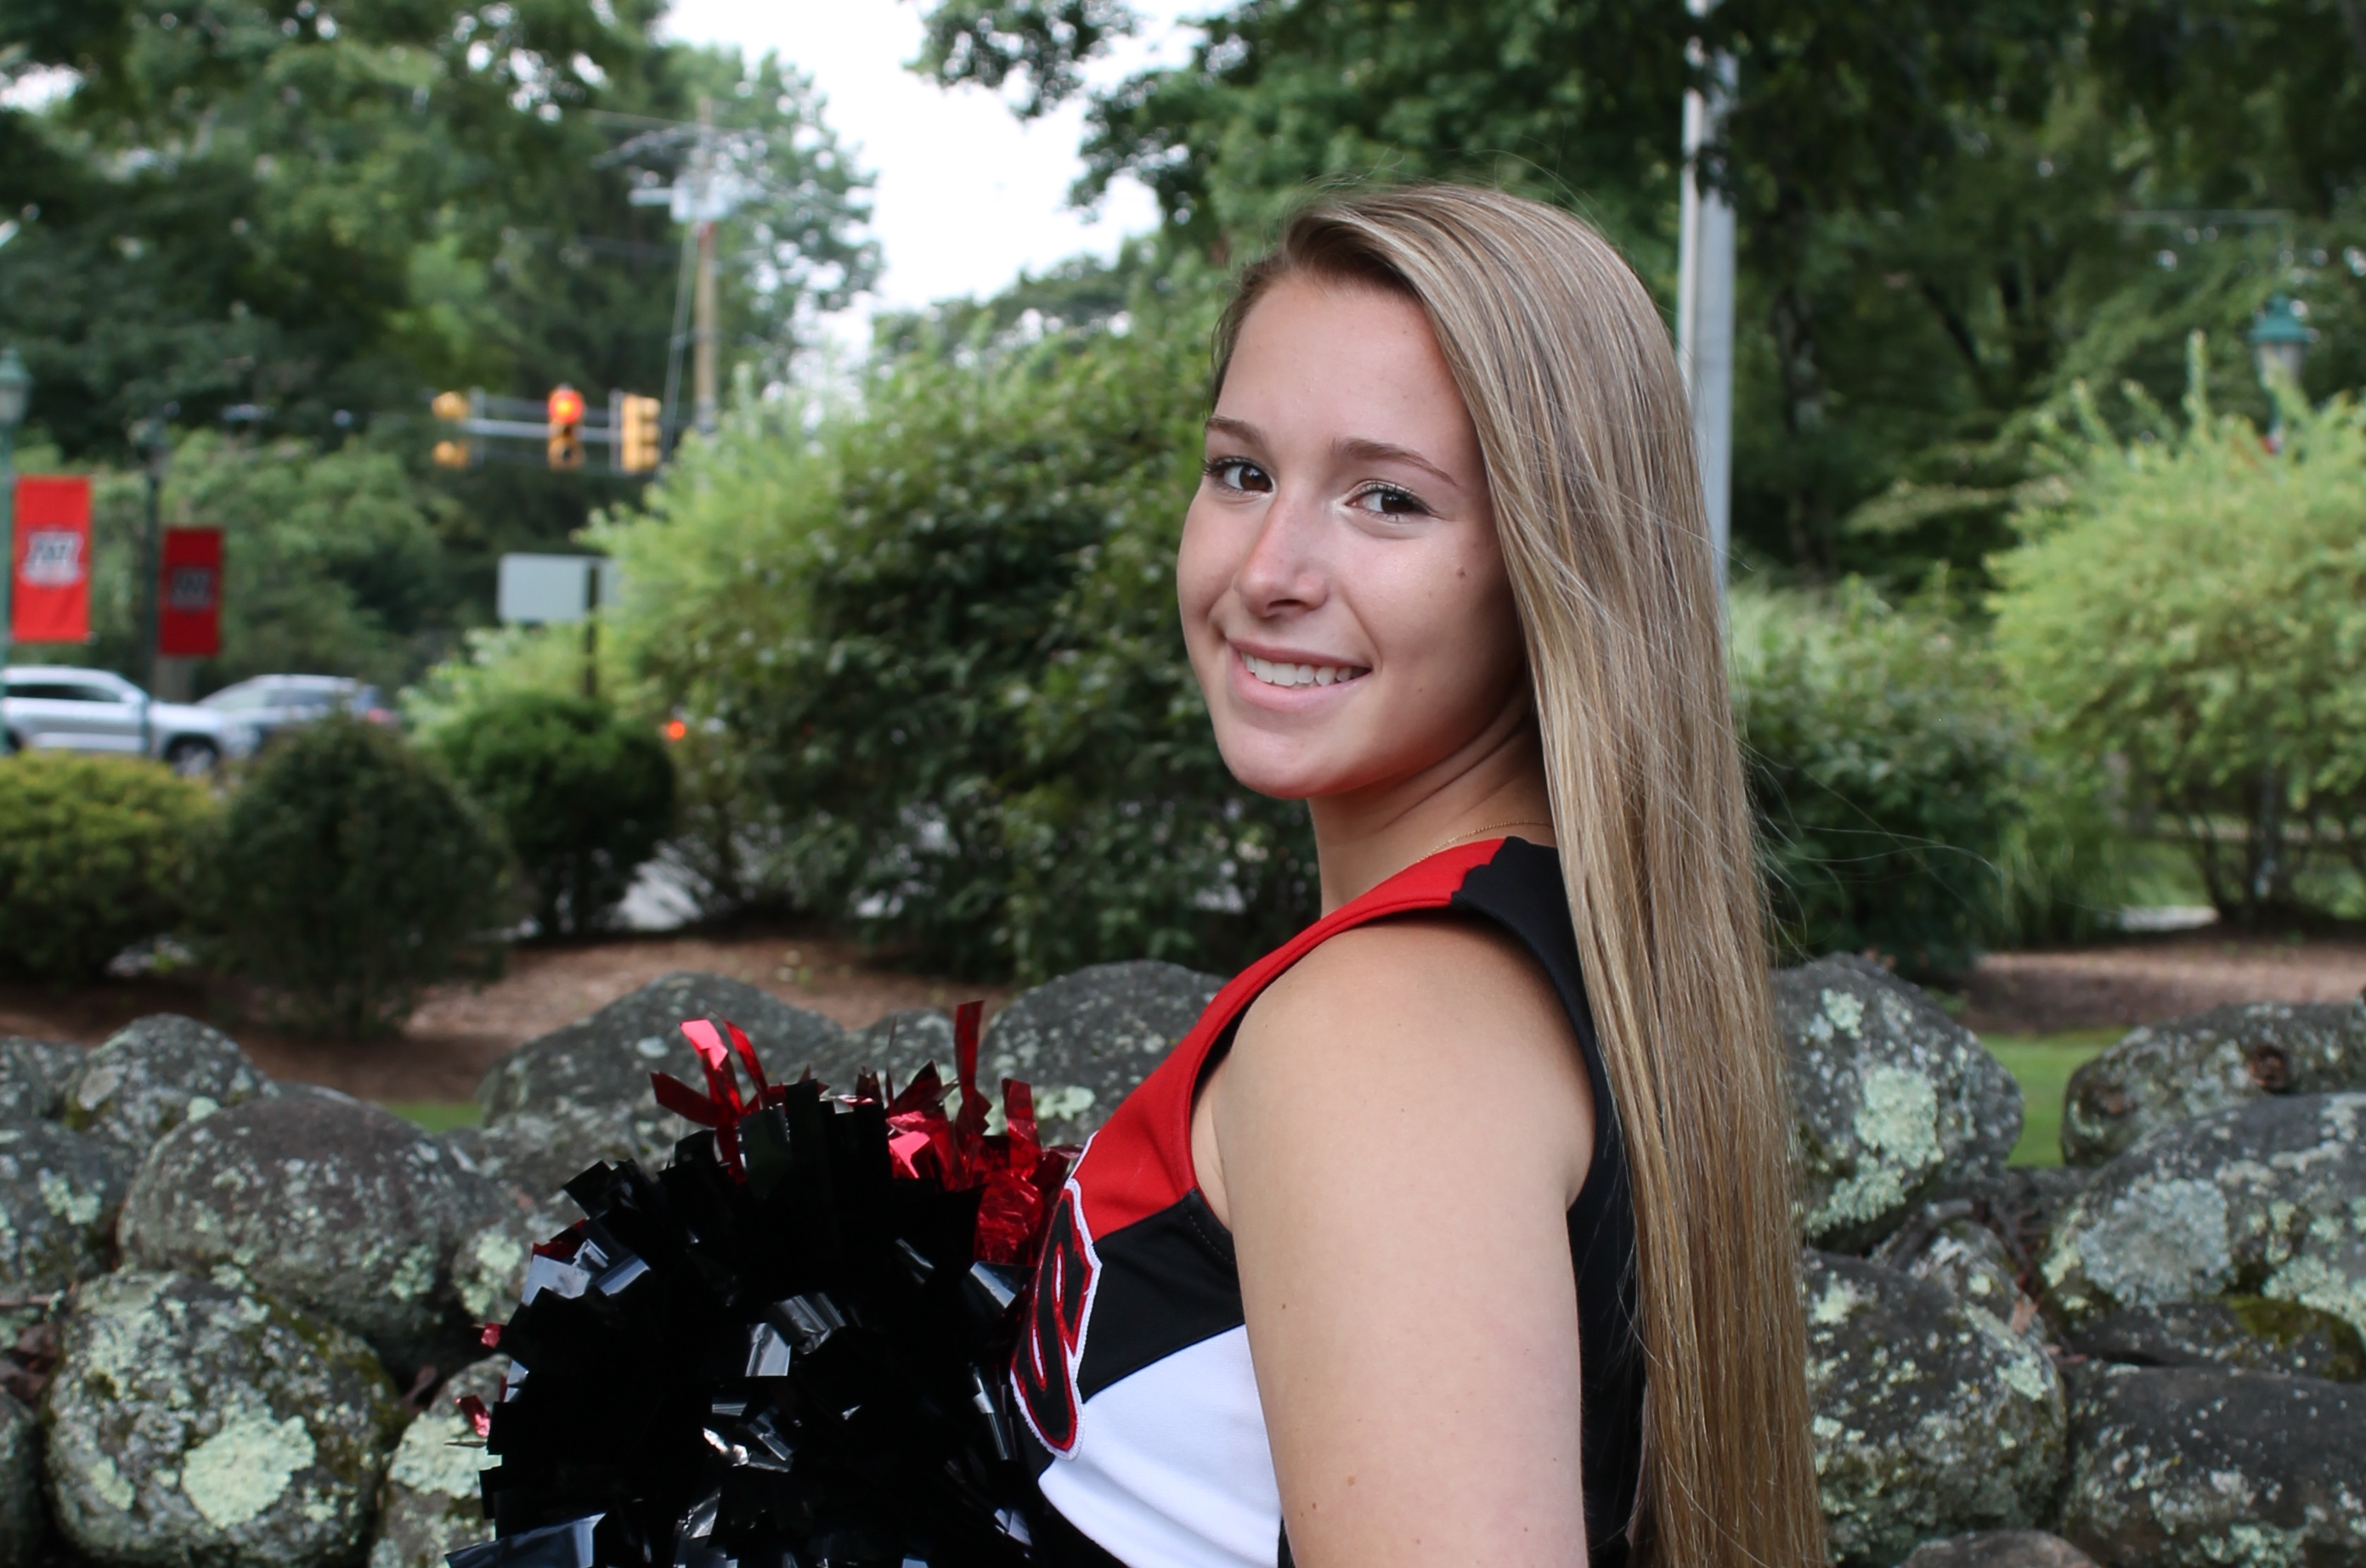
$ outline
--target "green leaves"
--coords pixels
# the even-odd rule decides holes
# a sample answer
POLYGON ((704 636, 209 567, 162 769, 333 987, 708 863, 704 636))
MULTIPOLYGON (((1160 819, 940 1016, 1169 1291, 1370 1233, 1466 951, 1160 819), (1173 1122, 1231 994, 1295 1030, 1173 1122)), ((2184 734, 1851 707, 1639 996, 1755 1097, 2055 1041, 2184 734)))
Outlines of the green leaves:
POLYGON ((130 943, 175 930, 189 902, 192 848, 216 813, 207 786, 141 760, 36 752, 0 760, 0 965, 21 976, 65 984, 93 980, 130 943))
POLYGON ((2063 748, 2122 762, 2139 802, 2164 814, 2223 913, 2250 919, 2310 899, 2309 866, 2338 855, 2359 862, 2366 817, 2366 413, 2344 399, 2315 411, 2288 403, 2282 452, 2270 452, 2248 420, 2208 412, 2197 345, 2191 423, 2123 446, 2104 433, 2066 446, 2067 492, 2027 514, 2032 541, 1997 561, 1999 653, 2063 748))

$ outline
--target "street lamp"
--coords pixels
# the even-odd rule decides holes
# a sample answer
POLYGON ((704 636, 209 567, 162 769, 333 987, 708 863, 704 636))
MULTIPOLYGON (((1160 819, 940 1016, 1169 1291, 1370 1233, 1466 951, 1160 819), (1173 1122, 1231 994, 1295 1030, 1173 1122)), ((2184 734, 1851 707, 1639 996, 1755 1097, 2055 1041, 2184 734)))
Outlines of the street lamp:
POLYGON ((2282 431, 2281 400, 2278 394, 2278 381, 2297 389, 2312 335, 2289 295, 2277 293, 2256 318, 2247 338, 2253 349, 2259 380, 2269 393, 2271 404, 2269 440, 2271 448, 2280 449, 2282 431))
POLYGON ((15 488, 14 445, 17 431, 28 411, 33 380, 14 346, 0 351, 0 668, 6 665, 13 626, 12 592, 15 574, 15 547, 13 533, 13 507, 15 488))

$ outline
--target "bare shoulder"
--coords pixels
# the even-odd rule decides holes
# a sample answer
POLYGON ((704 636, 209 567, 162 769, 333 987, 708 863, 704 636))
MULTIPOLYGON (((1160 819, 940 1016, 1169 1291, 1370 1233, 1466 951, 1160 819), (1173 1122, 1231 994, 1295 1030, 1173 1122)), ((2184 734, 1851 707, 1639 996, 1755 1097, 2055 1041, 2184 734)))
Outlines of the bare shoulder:
MULTIPOLYGON (((1333 1135, 1365 1139, 1377 1127, 1417 1126, 1450 1157, 1455 1145, 1500 1147, 1505 1138, 1521 1139, 1566 1175, 1572 1198, 1592 1156, 1592 1100, 1576 1035, 1549 976, 1516 940, 1486 921, 1455 916, 1421 916, 1375 922, 1327 940, 1269 987, 1244 1018, 1227 1072, 1226 1118, 1245 1133, 1267 1122, 1263 1111, 1288 1106, 1324 1105, 1344 1123, 1333 1135)), ((1302 1117, 1292 1116, 1294 1138, 1310 1136, 1302 1117)))

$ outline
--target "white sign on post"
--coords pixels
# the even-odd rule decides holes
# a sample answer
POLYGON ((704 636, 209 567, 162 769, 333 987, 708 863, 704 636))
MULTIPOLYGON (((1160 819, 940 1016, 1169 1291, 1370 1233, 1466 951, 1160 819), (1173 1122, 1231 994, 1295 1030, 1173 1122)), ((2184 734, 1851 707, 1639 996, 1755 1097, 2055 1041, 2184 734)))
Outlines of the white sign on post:
POLYGON ((505 624, 575 623, 585 620, 591 608, 615 603, 621 591, 621 567, 613 559, 603 557, 511 553, 500 557, 497 604, 499 619, 505 624))

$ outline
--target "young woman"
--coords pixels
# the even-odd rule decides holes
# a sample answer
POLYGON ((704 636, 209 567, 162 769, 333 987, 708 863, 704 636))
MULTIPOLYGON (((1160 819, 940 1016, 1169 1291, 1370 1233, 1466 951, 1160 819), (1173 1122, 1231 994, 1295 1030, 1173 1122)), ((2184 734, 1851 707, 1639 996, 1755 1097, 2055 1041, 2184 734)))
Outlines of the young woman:
POLYGON ((1325 917, 1238 979, 1091 1143, 1061 1199, 1013 1379, 1049 1505, 1047 1560, 1143 1568, 1626 1563, 1797 1568, 1823 1561, 1807 1421, 1781 1070, 1769 1028, 1760 908, 1685 405, 1665 331, 1645 290, 1606 243, 1569 214, 1494 192, 1436 186, 1369 195, 1306 209, 1245 279, 1220 330, 1204 480, 1188 514, 1177 575, 1183 630, 1226 763, 1246 786, 1311 803, 1325 917))

